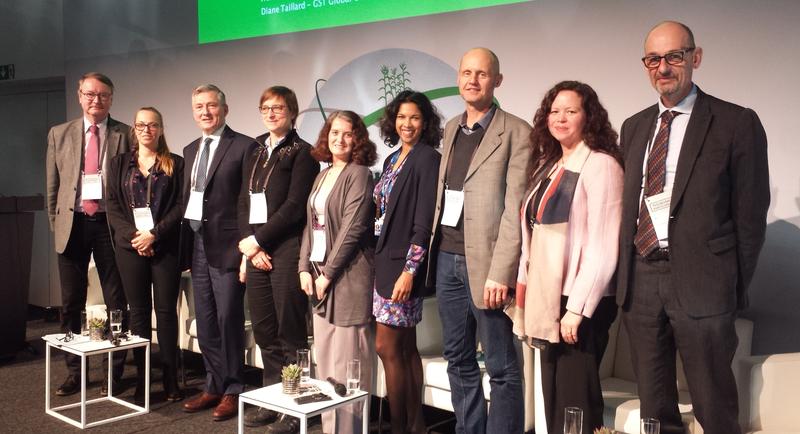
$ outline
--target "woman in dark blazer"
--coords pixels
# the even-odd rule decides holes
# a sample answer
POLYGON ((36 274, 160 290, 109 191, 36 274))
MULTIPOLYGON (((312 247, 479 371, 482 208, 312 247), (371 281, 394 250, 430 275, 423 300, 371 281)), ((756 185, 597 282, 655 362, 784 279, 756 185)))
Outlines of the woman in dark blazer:
MULTIPOLYGON (((180 274, 179 263, 179 227, 182 216, 181 196, 184 162, 183 158, 169 152, 164 135, 163 117, 154 107, 144 107, 136 113, 131 143, 135 145, 132 151, 116 156, 111 160, 108 177, 107 215, 114 235, 116 260, 130 310, 130 328, 133 334, 151 340, 151 312, 155 303, 159 350, 163 367, 163 383, 167 401, 177 401, 183 398, 177 382, 178 322, 176 309, 179 291, 180 274)), ((133 351, 138 375, 134 399, 140 404, 144 402, 145 378, 145 349, 137 348, 133 351)))
MULTIPOLYGON (((292 90, 282 86, 273 86, 263 92, 260 99, 259 110, 268 132, 255 139, 260 145, 245 162, 238 210, 242 233, 251 234, 240 241, 239 249, 246 257, 246 291, 255 340, 260 349, 263 363, 263 382, 265 386, 279 382, 281 367, 296 362, 296 350, 308 347, 307 317, 308 307, 307 297, 299 290, 298 265, 301 234, 306 222, 306 204, 313 181, 319 170, 319 164, 310 154, 312 147, 298 136, 294 125, 299 112, 296 95, 292 90)), ((245 425, 259 427, 279 417, 274 411, 259 408, 245 415, 245 425)))
MULTIPOLYGON (((325 379, 331 376, 341 382, 346 380, 346 362, 355 359, 360 360, 360 389, 369 391, 371 386, 374 334, 370 305, 374 273, 373 263, 374 243, 372 228, 374 205, 371 199, 374 183, 369 168, 377 158, 375 145, 370 141, 366 127, 358 115, 348 110, 331 114, 323 127, 312 154, 317 160, 332 164, 317 176, 307 206, 308 223, 303 234, 299 264, 301 288, 314 299, 320 299, 314 310, 313 321, 317 378, 325 379)), ((322 415, 323 433, 355 433, 360 431, 362 414, 359 407, 347 406, 322 415)))
POLYGON ((388 399, 390 408, 392 433, 418 433, 426 431, 421 409, 422 367, 416 344, 416 325, 421 319, 425 280, 425 261, 431 233, 436 195, 436 184, 441 156, 434 148, 438 146, 441 138, 440 117, 427 97, 423 93, 407 90, 400 93, 387 107, 380 123, 381 133, 387 145, 401 144, 401 148, 388 156, 384 162, 382 174, 374 190, 373 196, 376 206, 375 234, 377 238, 375 257, 376 278, 373 299, 373 314, 376 319, 376 350, 384 365, 388 399))

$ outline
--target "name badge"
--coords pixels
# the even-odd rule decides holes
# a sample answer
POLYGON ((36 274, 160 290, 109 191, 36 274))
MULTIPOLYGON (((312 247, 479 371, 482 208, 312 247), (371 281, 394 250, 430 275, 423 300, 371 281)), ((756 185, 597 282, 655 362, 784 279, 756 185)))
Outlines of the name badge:
POLYGON ((250 207, 249 224, 262 224, 267 222, 268 216, 268 211, 265 193, 261 192, 262 193, 250 193, 250 207))
POLYGON ((82 176, 81 195, 81 200, 97 200, 102 199, 102 181, 101 174, 85 174, 82 176))
POLYGON ((185 219, 201 221, 203 212, 203 192, 193 191, 190 191, 190 195, 185 214, 184 217, 185 219))
POLYGON ((656 235, 659 240, 664 240, 668 238, 668 233, 669 213, 671 197, 671 190, 648 197, 645 197, 645 201, 656 235))
POLYGON ((464 202, 464 195, 463 191, 449 190, 445 190, 445 199, 444 210, 442 214, 441 224, 445 226, 456 227, 460 219, 464 202))
POLYGON ((133 208, 133 214, 135 225, 137 230, 142 231, 148 231, 154 228, 154 224, 153 217, 151 211, 149 207, 145 207, 141 208, 133 208))
POLYGON ((312 251, 310 255, 310 261, 315 262, 323 262, 325 258, 326 248, 326 239, 324 230, 312 230, 312 251))
POLYGON ((381 235, 382 227, 384 220, 384 218, 385 214, 379 218, 374 220, 374 234, 375 236, 379 236, 381 235))

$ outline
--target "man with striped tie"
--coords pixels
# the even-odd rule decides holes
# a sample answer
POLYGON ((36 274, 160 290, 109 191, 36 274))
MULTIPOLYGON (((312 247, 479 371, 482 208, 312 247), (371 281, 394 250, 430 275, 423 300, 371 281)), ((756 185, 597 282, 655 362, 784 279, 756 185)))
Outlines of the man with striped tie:
POLYGON ((660 419, 662 434, 685 432, 677 406, 676 349, 681 353, 695 415, 707 434, 739 434, 737 389, 730 364, 738 343, 734 323, 738 310, 747 305, 746 293, 764 240, 769 194, 766 134, 755 111, 704 94, 692 81, 692 72, 700 66, 703 50, 696 46, 691 30, 685 24, 669 21, 654 26, 645 39, 643 62, 651 83, 660 96, 658 103, 625 120, 621 130, 621 146, 624 154, 625 170, 617 297, 631 342, 632 357, 641 403, 641 416, 660 419))

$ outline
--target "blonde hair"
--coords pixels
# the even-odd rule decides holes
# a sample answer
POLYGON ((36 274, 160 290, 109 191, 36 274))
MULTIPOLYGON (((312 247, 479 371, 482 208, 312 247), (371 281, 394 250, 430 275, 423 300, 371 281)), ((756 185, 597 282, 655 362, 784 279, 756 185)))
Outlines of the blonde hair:
MULTIPOLYGON (((161 133, 158 142, 156 152, 156 163, 164 172, 168 176, 172 176, 174 168, 174 162, 171 154, 165 139, 163 117, 157 109, 153 107, 143 107, 137 110, 137 114, 142 111, 148 111, 153 113, 157 116, 158 120, 161 125, 161 133)), ((138 153, 138 139, 135 133, 135 128, 131 130, 132 142, 136 143, 138 153)))

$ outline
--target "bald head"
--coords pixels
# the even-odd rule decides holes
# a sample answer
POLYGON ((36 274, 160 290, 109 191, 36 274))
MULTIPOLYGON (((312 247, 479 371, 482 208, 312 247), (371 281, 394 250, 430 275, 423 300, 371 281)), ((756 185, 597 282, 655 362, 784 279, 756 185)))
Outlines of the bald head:
POLYGON ((682 41, 684 46, 688 48, 695 47, 695 42, 693 33, 689 27, 682 23, 675 21, 663 21, 655 26, 649 31, 645 40, 645 46, 647 46, 647 41, 653 35, 657 36, 666 33, 673 35, 678 35, 682 41))
POLYGON ((459 70, 467 57, 472 58, 477 57, 485 59, 488 61, 491 68, 491 72, 495 75, 500 75, 500 70, 499 59, 495 53, 487 48, 481 47, 477 47, 469 50, 463 55, 460 61, 459 66, 459 70))

